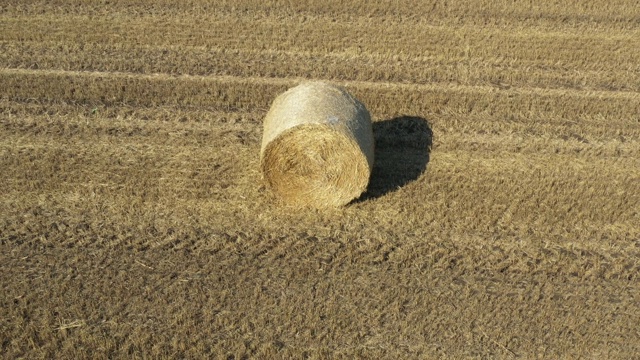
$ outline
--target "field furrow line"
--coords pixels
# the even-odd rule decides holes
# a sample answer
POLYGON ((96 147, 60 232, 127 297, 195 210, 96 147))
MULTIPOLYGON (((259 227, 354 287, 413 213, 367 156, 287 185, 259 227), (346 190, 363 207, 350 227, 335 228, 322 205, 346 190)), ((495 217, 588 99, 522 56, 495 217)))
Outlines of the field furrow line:
POLYGON ((234 49, 269 49, 281 51, 310 51, 327 53, 345 51, 376 53, 386 55, 402 54, 418 57, 427 55, 448 58, 464 56, 470 61, 491 57, 504 58, 516 62, 521 59, 560 64, 577 64, 588 67, 621 68, 631 71, 637 71, 638 53, 633 50, 639 46, 639 30, 615 34, 607 33, 589 36, 584 31, 569 35, 561 31, 551 31, 541 32, 525 28, 509 31, 483 26, 460 27, 448 26, 435 27, 427 24, 392 23, 382 26, 375 20, 366 23, 336 22, 332 19, 311 19, 307 21, 296 21, 295 29, 288 26, 292 19, 256 19, 240 16, 233 18, 195 19, 169 16, 140 19, 112 15, 107 17, 83 16, 63 16, 59 18, 48 15, 34 16, 0 16, 1 40, 14 42, 33 41, 70 42, 89 47, 93 44, 118 44, 144 46, 173 45, 215 47, 234 49))
MULTIPOLYGON (((251 78, 227 76, 207 76, 86 72, 53 70, 1 69, 0 73, 1 97, 13 101, 29 100, 111 105, 159 106, 163 105, 211 107, 227 110, 242 110, 268 109, 275 96, 291 86, 309 79, 291 78, 251 78)), ((512 114, 545 114, 578 120, 584 115, 597 115, 607 118, 623 119, 631 124, 636 123, 640 112, 640 94, 634 92, 614 91, 592 91, 527 88, 505 89, 489 86, 468 86, 453 84, 410 84, 383 82, 343 81, 337 83, 351 89, 378 117, 404 113, 425 115, 444 112, 489 114, 497 118, 508 117, 512 114)))
MULTIPOLYGON (((345 87, 356 87, 366 89, 383 89, 391 91, 398 89, 417 91, 434 91, 438 90, 453 91, 463 93, 490 93, 499 91, 509 95, 514 94, 581 97, 604 99, 621 99, 640 100, 640 92, 634 91, 617 91, 570 89, 554 89, 530 87, 515 87, 507 89, 501 86, 479 85, 463 85, 452 83, 440 83, 422 84, 398 82, 376 81, 334 81, 345 87)), ((7 75, 20 75, 36 77, 45 76, 100 78, 158 80, 179 80, 192 81, 205 80, 223 83, 242 84, 249 83, 279 86, 294 84, 311 79, 298 77, 252 77, 225 75, 192 75, 188 74, 178 75, 163 73, 146 74, 142 73, 118 72, 83 71, 47 69, 3 68, 0 71, 0 76, 7 75)))
MULTIPOLYGON (((170 146, 186 145, 197 146, 212 146, 219 137, 232 136, 247 145, 259 146, 263 112, 243 115, 166 108, 155 110, 121 110, 104 107, 93 108, 84 106, 77 106, 71 111, 43 105, 32 113, 11 113, 11 108, 3 109, 0 105, 0 131, 6 135, 6 142, 15 137, 35 143, 48 139, 66 143, 71 139, 81 139, 88 142, 108 140, 115 145, 126 139, 170 146)), ((628 166, 640 165, 637 160, 640 155, 640 126, 635 128, 622 125, 603 131, 601 127, 590 128, 588 123, 573 126, 542 124, 537 128, 527 123, 504 124, 498 121, 453 123, 452 119, 445 117, 432 118, 431 127, 436 135, 432 146, 440 151, 452 151, 462 148, 471 153, 484 154, 488 153, 503 156, 508 153, 560 155, 567 154, 580 158, 606 158, 629 161, 628 166)), ((373 131, 382 131, 379 125, 390 119, 377 119, 373 131)))
POLYGON ((516 87, 618 91, 640 91, 640 72, 608 66, 604 63, 580 64, 565 62, 559 64, 552 60, 524 60, 513 61, 506 58, 485 56, 471 59, 462 55, 440 58, 434 55, 417 58, 405 54, 389 55, 362 52, 357 50, 330 53, 305 51, 245 49, 227 49, 219 47, 131 46, 127 47, 98 44, 80 47, 61 42, 1 42, 0 47, 0 63, 6 68, 48 70, 112 72, 152 74, 157 73, 199 75, 209 76, 266 77, 274 78, 289 77, 333 79, 347 81, 362 81, 424 84, 449 82, 465 85, 493 85, 505 88, 516 87))
POLYGON ((340 0, 322 1, 301 1, 293 3, 272 3, 266 8, 263 2, 254 0, 222 1, 213 5, 207 1, 189 1, 178 3, 167 1, 137 1, 127 0, 106 4, 99 4, 83 0, 65 1, 53 1, 33 0, 25 1, 7 0, 2 12, 13 15, 40 15, 44 12, 53 16, 114 16, 138 18, 167 16, 194 18, 231 18, 244 17, 256 20, 268 18, 274 21, 284 21, 325 18, 334 21, 355 23, 377 21, 387 24, 402 23, 418 24, 422 23, 441 26, 488 25, 498 27, 558 29, 564 32, 589 33, 615 30, 626 31, 638 28, 639 13, 636 4, 632 0, 608 1, 600 0, 587 3, 574 0, 560 4, 531 5, 527 6, 506 1, 484 0, 473 4, 460 0, 451 1, 444 4, 435 3, 417 7, 413 0, 368 2, 360 1, 352 2, 347 6, 340 0))

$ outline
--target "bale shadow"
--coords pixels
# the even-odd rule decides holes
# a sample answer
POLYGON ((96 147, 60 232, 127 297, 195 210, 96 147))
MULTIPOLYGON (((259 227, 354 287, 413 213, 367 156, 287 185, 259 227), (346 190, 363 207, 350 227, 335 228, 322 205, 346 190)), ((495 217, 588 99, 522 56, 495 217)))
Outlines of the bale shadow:
POLYGON ((365 200, 380 197, 397 189, 418 178, 425 170, 429 161, 433 135, 430 125, 425 118, 414 116, 403 116, 374 123, 373 128, 375 142, 375 161, 368 189, 359 200, 365 200))

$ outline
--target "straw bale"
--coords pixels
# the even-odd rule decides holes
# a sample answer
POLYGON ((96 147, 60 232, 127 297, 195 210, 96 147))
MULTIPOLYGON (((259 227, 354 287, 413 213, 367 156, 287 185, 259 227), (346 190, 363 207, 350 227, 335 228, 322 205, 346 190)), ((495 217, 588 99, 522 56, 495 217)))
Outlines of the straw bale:
POLYGON ((342 88, 323 82, 308 82, 290 89, 276 98, 264 121, 264 130, 261 151, 261 169, 267 184, 272 190, 289 204, 301 206, 309 206, 318 208, 342 206, 359 197, 367 188, 374 162, 374 142, 370 115, 364 105, 342 88))

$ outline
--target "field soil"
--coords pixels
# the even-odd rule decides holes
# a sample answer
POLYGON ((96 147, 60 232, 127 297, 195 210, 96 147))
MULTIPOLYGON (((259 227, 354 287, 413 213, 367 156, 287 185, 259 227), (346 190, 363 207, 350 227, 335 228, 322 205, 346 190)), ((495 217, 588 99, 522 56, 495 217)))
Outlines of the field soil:
POLYGON ((400 359, 443 358, 638 359, 640 352, 640 7, 632 0, 542 2, 482 1, 299 1, 3 0, 0 6, 0 358, 39 358, 400 359), (267 190, 258 168, 263 119, 276 95, 308 79, 322 79, 345 87, 368 107, 374 122, 376 163, 367 193, 346 207, 328 210, 290 208, 267 190))

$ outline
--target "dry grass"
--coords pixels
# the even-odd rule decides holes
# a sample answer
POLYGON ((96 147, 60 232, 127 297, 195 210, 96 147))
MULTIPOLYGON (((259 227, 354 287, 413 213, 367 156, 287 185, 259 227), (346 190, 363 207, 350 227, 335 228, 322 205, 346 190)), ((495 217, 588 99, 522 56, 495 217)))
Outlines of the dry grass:
POLYGON ((640 72, 640 12, 635 1, 574 1, 526 6, 502 0, 476 2, 452 1, 417 8, 414 1, 350 2, 306 0, 292 3, 248 0, 230 2, 117 0, 106 6, 92 1, 6 1, 0 7, 0 354, 6 358, 165 358, 210 356, 216 358, 636 358, 640 350, 640 72), (261 183, 259 154, 263 119, 275 96, 306 79, 322 79, 343 85, 366 105, 373 118, 376 163, 368 190, 362 199, 342 209, 298 211, 279 205, 261 183))

